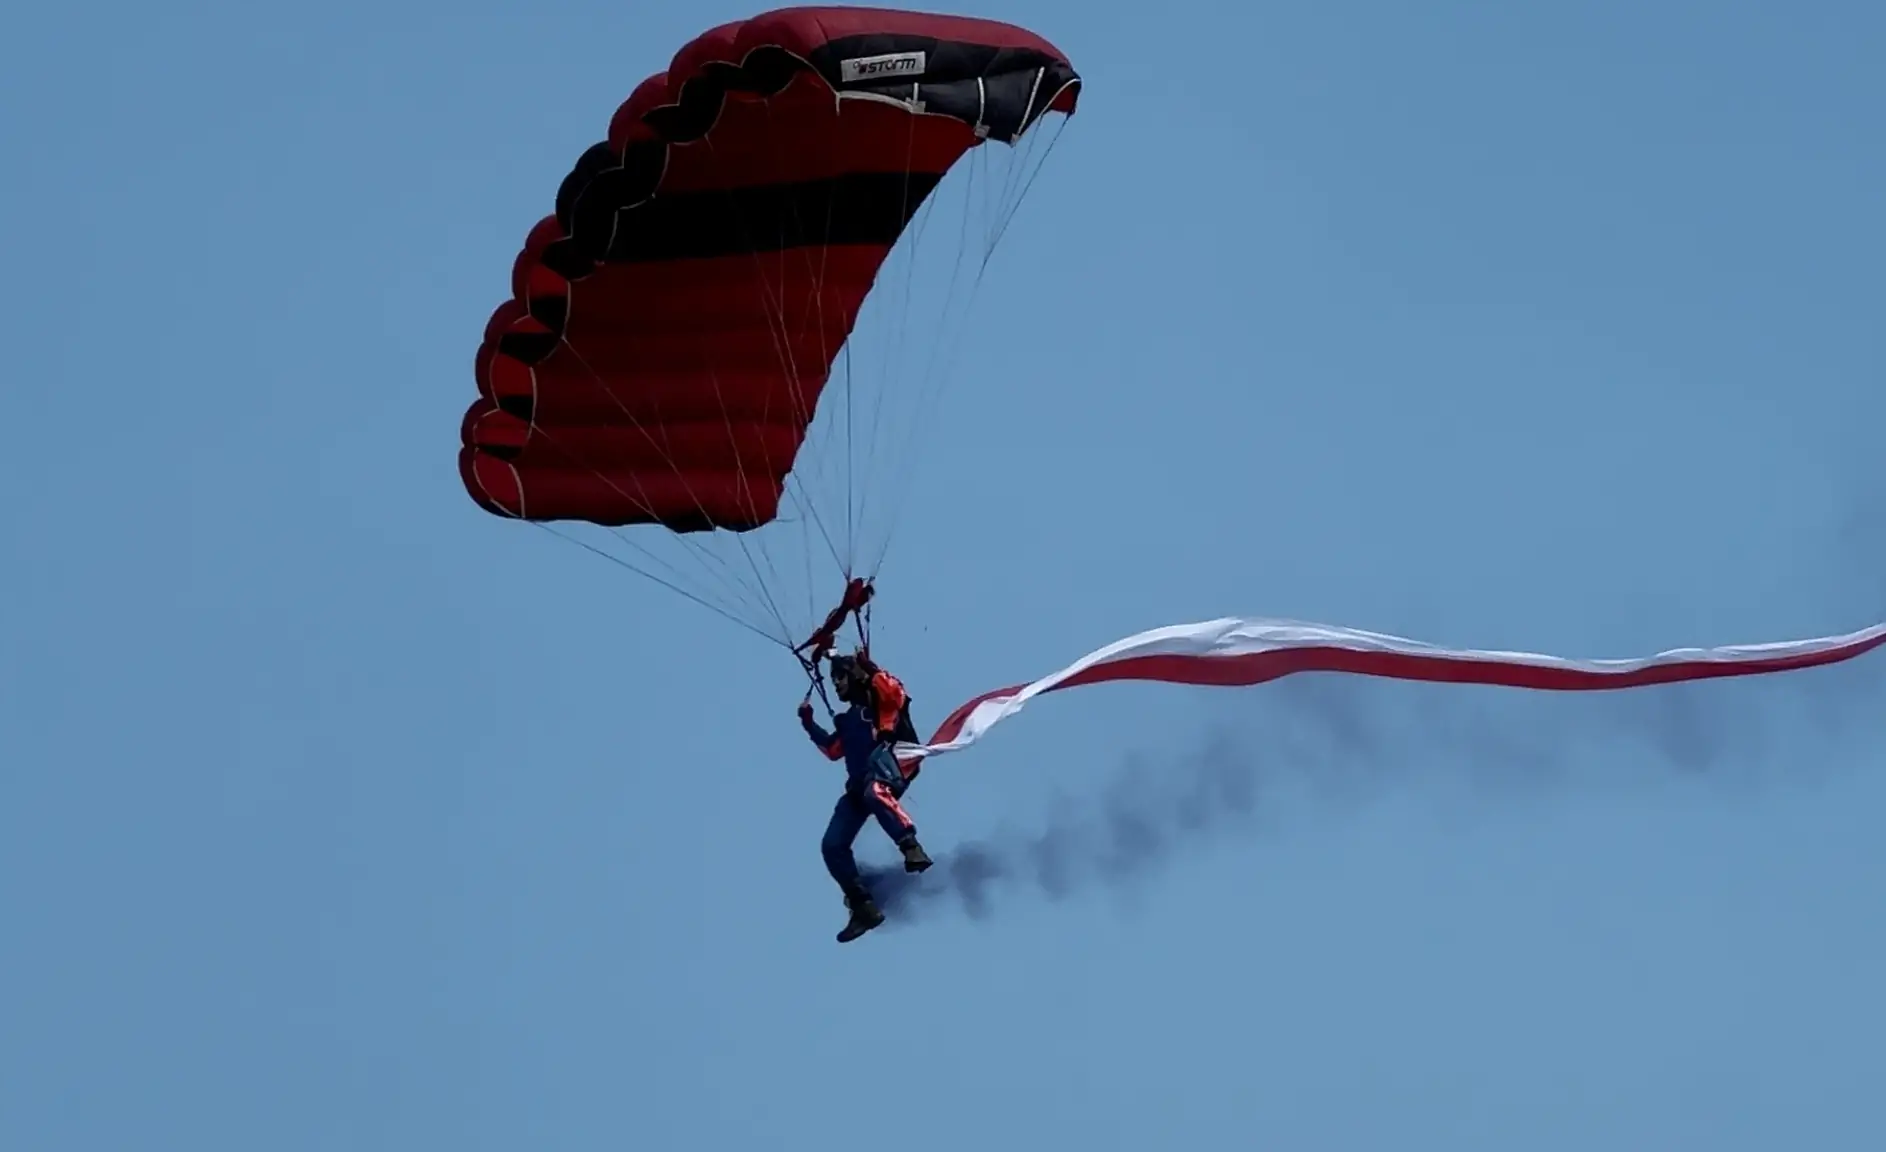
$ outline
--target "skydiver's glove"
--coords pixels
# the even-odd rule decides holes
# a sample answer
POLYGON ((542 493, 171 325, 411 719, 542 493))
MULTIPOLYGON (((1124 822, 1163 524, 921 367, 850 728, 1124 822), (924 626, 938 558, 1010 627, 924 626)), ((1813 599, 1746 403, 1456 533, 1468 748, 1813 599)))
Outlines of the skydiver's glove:
POLYGON ((814 710, 809 700, 805 700, 798 706, 797 713, 802 721, 813 719, 814 710))

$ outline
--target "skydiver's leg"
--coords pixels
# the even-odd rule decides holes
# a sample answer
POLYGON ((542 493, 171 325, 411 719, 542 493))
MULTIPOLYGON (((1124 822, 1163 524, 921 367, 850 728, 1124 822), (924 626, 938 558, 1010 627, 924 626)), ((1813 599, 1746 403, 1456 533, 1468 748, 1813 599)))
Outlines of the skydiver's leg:
POLYGON ((848 898, 865 891, 851 847, 869 816, 867 807, 848 790, 837 800, 821 843, 821 851, 829 873, 848 898))
POLYGON ((840 943, 853 941, 885 920, 861 879, 851 846, 869 816, 866 805, 848 791, 836 803, 821 845, 822 851, 828 870, 843 891, 849 914, 848 922, 836 937, 840 943))
POLYGON ((867 784, 864 796, 871 813, 884 831, 901 850, 907 872, 919 873, 930 867, 932 863, 919 842, 914 821, 900 803, 907 786, 892 760, 887 781, 883 772, 867 784))
POLYGON ((916 828, 914 821, 900 803, 900 790, 880 780, 872 780, 865 786, 863 798, 870 814, 892 841, 900 845, 916 837, 916 828))

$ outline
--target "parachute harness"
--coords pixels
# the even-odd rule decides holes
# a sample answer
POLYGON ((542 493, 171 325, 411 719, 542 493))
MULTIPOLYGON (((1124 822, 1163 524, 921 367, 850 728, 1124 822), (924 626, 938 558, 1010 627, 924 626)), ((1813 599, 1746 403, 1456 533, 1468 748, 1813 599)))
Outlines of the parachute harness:
POLYGON ((816 690, 829 715, 836 712, 826 691, 824 675, 818 663, 836 646, 838 633, 849 616, 859 635, 861 652, 869 654, 870 604, 876 590, 869 579, 854 577, 849 579, 840 603, 829 612, 823 624, 793 650, 811 682, 805 697, 808 702, 816 690))

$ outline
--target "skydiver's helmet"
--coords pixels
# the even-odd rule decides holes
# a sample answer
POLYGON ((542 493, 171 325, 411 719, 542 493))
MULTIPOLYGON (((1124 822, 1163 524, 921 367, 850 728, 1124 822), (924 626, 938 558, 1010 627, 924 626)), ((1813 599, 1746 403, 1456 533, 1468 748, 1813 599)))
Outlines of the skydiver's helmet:
POLYGON ((834 686, 841 698, 848 699, 865 683, 866 678, 865 671, 857 657, 850 655, 835 655, 830 658, 829 673, 834 686))

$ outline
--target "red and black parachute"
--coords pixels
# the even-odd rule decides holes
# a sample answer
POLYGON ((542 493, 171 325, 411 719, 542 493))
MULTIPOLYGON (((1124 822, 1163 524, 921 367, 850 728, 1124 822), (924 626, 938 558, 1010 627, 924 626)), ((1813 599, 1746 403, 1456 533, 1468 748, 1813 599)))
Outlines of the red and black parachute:
POLYGON ((1073 114, 1080 82, 1064 54, 1032 32, 988 20, 862 8, 789 8, 711 30, 682 47, 666 71, 646 78, 616 111, 606 139, 584 152, 557 192, 555 212, 532 227, 512 271, 512 296, 492 313, 476 358, 478 396, 463 416, 460 470, 469 495, 494 515, 533 521, 577 521, 614 528, 647 524, 673 533, 748 532, 773 522, 829 380, 887 257, 938 184, 965 155, 990 140, 1012 145, 1047 113, 1073 114))

